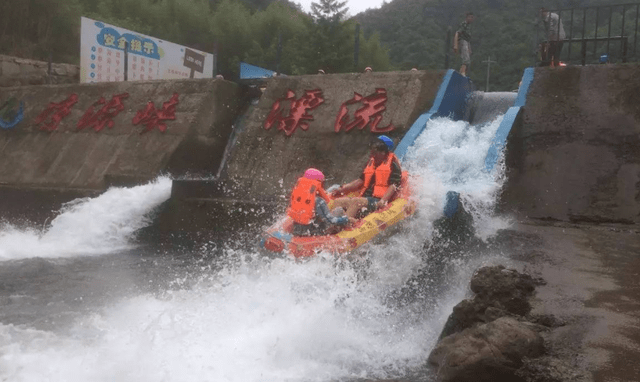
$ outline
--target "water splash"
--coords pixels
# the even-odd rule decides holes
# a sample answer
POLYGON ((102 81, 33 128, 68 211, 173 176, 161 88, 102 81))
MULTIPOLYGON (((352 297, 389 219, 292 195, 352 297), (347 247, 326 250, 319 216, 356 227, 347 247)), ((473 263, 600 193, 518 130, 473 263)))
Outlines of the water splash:
POLYGON ((466 121, 454 121, 444 118, 439 118, 429 121, 426 132, 420 135, 407 154, 407 164, 412 172, 420 174, 431 183, 422 185, 423 191, 437 186, 441 196, 440 204, 444 207, 444 197, 447 191, 454 191, 460 194, 462 202, 466 210, 473 215, 476 234, 484 240, 511 224, 505 217, 496 216, 494 212, 498 194, 504 181, 504 168, 503 157, 492 173, 484 171, 484 161, 493 138, 503 119, 502 115, 485 124, 472 126, 466 121))
POLYGON ((81 255, 100 255, 120 251, 131 247, 130 240, 135 232, 149 223, 148 213, 170 197, 171 181, 168 177, 161 177, 145 185, 129 188, 112 188, 96 198, 81 198, 65 204, 58 215, 44 232, 34 229, 19 229, 6 223, 0 228, 0 260, 14 260, 35 257, 49 258, 70 257, 81 255))
MULTIPOLYGON (((287 259, 265 259, 252 252, 227 249, 215 267, 203 267, 202 276, 187 282, 189 272, 177 278, 170 287, 119 297, 87 314, 81 314, 70 328, 49 331, 0 324, 0 380, 33 381, 49 380, 80 381, 260 381, 324 381, 401 378, 411 373, 419 373, 453 306, 465 296, 470 275, 480 265, 493 260, 484 257, 451 259, 454 274, 449 278, 415 278, 417 271, 431 266, 429 254, 424 252, 424 246, 434 235, 433 222, 441 218, 446 191, 460 191, 464 202, 480 206, 476 211, 482 218, 493 219, 492 208, 501 177, 482 172, 484 157, 499 121, 481 127, 440 119, 432 121, 411 150, 404 165, 414 176, 412 180, 418 203, 418 213, 403 229, 368 245, 359 253, 360 261, 342 261, 325 254, 300 263, 287 259), (419 289, 420 298, 399 300, 403 290, 419 289)), ((90 228, 81 227, 83 219, 65 219, 55 221, 57 235, 76 237, 68 231, 90 232, 88 241, 51 248, 51 256, 64 252, 85 253, 77 247, 105 249, 127 244, 125 238, 142 223, 112 219, 130 227, 114 230, 113 239, 105 241, 90 228)), ((145 208, 124 215, 144 215, 145 208)), ((143 194, 146 189, 130 189, 133 194, 143 194)), ((42 246, 34 248, 33 253, 48 250, 42 246)), ((130 198, 137 201, 149 199, 141 196, 130 198)), ((128 203, 130 209, 138 204, 128 203)))

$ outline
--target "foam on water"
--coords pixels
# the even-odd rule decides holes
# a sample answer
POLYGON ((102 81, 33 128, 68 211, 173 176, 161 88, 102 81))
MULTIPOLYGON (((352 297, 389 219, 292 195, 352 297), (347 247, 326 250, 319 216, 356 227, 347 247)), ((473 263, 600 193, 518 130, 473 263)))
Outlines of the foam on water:
MULTIPOLYGON (((411 172, 423 173, 426 171, 441 182, 442 197, 449 191, 460 192, 462 202, 466 210, 473 214, 476 233, 480 238, 485 239, 493 234, 499 229, 505 228, 511 223, 503 217, 496 216, 493 212, 499 191, 504 181, 504 161, 502 160, 497 164, 498 168, 491 172, 484 172, 484 160, 497 130, 503 119, 502 115, 483 125, 471 126, 465 121, 454 121, 444 118, 437 118, 430 121, 426 132, 420 135, 408 152, 406 161, 411 172)), ((425 184, 419 189, 428 191, 431 185, 425 184)))
POLYGON ((135 232, 149 223, 148 214, 151 210, 169 198, 171 190, 171 179, 163 176, 148 184, 130 188, 111 188, 99 197, 78 199, 64 205, 60 213, 44 231, 33 229, 19 229, 7 222, 0 226, 0 260, 14 260, 35 257, 49 258, 70 257, 81 255, 101 255, 116 252, 131 247, 130 240, 135 232))
POLYGON ((305 263, 277 260, 271 263, 245 264, 236 269, 229 269, 192 289, 166 293, 160 296, 141 295, 127 299, 81 320, 71 335, 58 336, 51 333, 7 326, 0 326, 0 337, 5 345, 0 347, 0 374, 12 380, 36 381, 41 380, 90 381, 185 381, 324 381, 346 376, 392 375, 412 366, 426 356, 434 330, 425 322, 417 326, 405 323, 417 321, 404 312, 395 311, 381 302, 378 294, 384 291, 372 283, 362 283, 352 268, 337 269, 332 261, 320 258, 305 263))
MULTIPOLYGON (((489 222, 496 218, 490 213, 501 178, 482 172, 484 157, 499 121, 480 128, 442 119, 431 122, 408 154, 405 166, 412 174, 418 205, 417 215, 395 234, 365 246, 361 261, 337 260, 326 254, 304 262, 282 259, 268 260, 253 253, 227 249, 224 255, 229 264, 187 285, 178 279, 175 284, 183 287, 123 297, 80 318, 69 330, 44 331, 22 326, 0 324, 0 380, 23 381, 227 381, 231 382, 276 381, 328 381, 401 377, 423 365, 453 307, 465 296, 470 275, 477 266, 488 260, 481 258, 457 263, 455 273, 436 300, 397 301, 393 296, 408 285, 418 269, 425 266, 424 244, 432 235, 434 221, 442 216, 445 193, 450 190, 460 192, 466 205, 479 206, 475 211, 489 222)), ((137 188, 112 190, 106 193, 121 193, 77 203, 57 218, 44 236, 34 235, 31 245, 32 255, 43 253, 48 256, 106 252, 111 245, 125 246, 127 237, 144 223, 143 216, 153 205, 141 209, 140 203, 154 199, 157 204, 168 197, 167 180, 163 179, 154 184, 137 188), (96 216, 95 210, 123 209, 110 223, 92 224, 80 216, 96 216), (68 239, 45 245, 43 238, 53 232, 68 239)), ((11 233, 5 230, 0 238, 0 243, 18 239, 29 232, 11 233)), ((15 248, 4 254, 10 257, 26 256, 26 252, 15 248)), ((485 232, 490 236, 500 225, 494 223, 485 232)))

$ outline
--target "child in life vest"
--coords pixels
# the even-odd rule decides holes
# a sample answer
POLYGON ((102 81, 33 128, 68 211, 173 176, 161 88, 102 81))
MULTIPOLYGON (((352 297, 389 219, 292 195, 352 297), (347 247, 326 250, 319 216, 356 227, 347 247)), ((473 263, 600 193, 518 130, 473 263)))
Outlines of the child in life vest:
POLYGON ((327 234, 329 230, 335 227, 343 227, 356 220, 344 216, 344 210, 341 208, 330 211, 327 204, 330 200, 323 187, 324 175, 321 171, 313 168, 308 168, 305 172, 303 177, 299 178, 291 194, 290 206, 287 213, 290 218, 294 220, 294 225, 292 233, 297 236, 314 236, 327 234))

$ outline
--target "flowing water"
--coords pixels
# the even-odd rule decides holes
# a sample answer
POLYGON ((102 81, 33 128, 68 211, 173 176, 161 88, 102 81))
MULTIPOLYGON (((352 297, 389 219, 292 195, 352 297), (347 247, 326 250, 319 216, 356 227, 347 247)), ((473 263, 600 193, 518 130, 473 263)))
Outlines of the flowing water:
POLYGON ((458 191, 467 210, 473 214, 476 235, 484 241, 509 223, 491 213, 503 173, 483 174, 484 157, 502 117, 481 127, 442 119, 432 120, 406 157, 404 165, 412 174, 420 211, 395 234, 365 247, 364 261, 337 260, 325 253, 305 262, 263 258, 253 251, 204 246, 192 252, 161 250, 135 242, 135 231, 149 223, 150 212, 170 196, 171 179, 160 178, 149 184, 131 188, 112 188, 97 198, 77 200, 67 205, 49 225, 31 230, 17 229, 9 221, 0 226, 0 381, 241 381, 350 381, 411 376, 422 381, 431 379, 422 367, 454 305, 467 295, 468 282, 473 271, 480 265, 504 260, 497 254, 467 254, 448 258, 446 272, 433 269, 426 246, 436 235, 434 222, 441 218, 447 190, 458 191))

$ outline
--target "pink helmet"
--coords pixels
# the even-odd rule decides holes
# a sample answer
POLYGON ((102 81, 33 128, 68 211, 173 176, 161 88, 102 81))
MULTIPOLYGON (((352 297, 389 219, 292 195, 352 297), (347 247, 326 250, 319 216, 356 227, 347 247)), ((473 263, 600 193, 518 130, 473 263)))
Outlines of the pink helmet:
POLYGON ((304 178, 315 180, 322 181, 325 179, 324 175, 321 171, 314 168, 310 168, 306 170, 304 174, 304 178))

